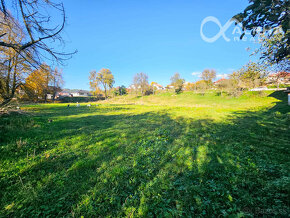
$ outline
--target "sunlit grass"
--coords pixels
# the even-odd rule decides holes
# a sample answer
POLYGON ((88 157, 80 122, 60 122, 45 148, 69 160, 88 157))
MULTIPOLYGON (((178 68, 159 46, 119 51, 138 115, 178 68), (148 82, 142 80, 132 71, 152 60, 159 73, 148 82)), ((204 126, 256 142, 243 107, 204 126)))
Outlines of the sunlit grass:
POLYGON ((136 217, 165 216, 254 216, 258 208, 271 210, 272 215, 285 216, 289 211, 288 199, 289 189, 289 107, 286 102, 286 95, 279 93, 272 97, 247 95, 237 98, 220 97, 212 94, 203 96, 186 93, 177 96, 167 94, 138 98, 130 96, 115 99, 87 107, 85 103, 78 107, 74 104, 49 104, 25 106, 26 115, 12 115, 0 117, 1 132, 0 187, 0 216, 83 216, 87 217, 122 216, 136 217))

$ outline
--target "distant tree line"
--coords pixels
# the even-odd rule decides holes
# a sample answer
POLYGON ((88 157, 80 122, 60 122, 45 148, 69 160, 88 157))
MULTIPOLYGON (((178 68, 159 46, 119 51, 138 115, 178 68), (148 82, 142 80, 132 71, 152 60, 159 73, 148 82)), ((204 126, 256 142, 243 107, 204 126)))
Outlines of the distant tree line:
MULTIPOLYGON (((127 89, 124 85, 113 88, 113 84, 115 83, 114 77, 112 73, 109 69, 101 69, 99 72, 93 71, 89 75, 91 91, 94 95, 104 94, 105 98, 125 95, 128 94, 140 95, 142 96, 155 94, 159 92, 165 92, 170 91, 178 94, 184 91, 193 91, 203 95, 207 92, 214 91, 221 95, 225 94, 233 96, 239 96, 244 91, 259 87, 266 85, 266 80, 269 73, 272 68, 261 62, 250 62, 240 69, 233 72, 227 75, 227 78, 222 78, 216 81, 217 73, 214 69, 204 69, 199 76, 201 80, 194 82, 186 82, 179 73, 175 73, 170 79, 171 83, 164 88, 156 82, 149 83, 147 74, 142 72, 134 75, 132 84, 127 89)), ((281 69, 285 70, 284 63, 283 61, 276 65, 277 69, 281 69)), ((288 73, 283 71, 279 71, 277 79, 280 77, 289 75, 288 73)))

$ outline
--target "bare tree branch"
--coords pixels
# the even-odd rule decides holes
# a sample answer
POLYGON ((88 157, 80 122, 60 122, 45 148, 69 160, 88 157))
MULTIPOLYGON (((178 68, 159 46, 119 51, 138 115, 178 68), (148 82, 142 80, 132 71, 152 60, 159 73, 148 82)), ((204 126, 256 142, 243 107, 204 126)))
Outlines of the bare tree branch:
MULTIPOLYGON (((18 0, 13 3, 16 11, 20 17, 15 23, 16 24, 24 27, 27 37, 28 35, 29 40, 25 42, 8 42, 4 40, 0 40, 0 47, 4 47, 11 48, 20 53, 29 48, 33 46, 36 53, 43 53, 40 55, 35 55, 39 58, 42 57, 42 59, 54 60, 61 64, 63 60, 69 59, 76 51, 69 53, 59 52, 54 50, 48 43, 50 39, 54 42, 58 41, 62 44, 64 43, 62 38, 60 34, 63 30, 65 26, 66 21, 66 17, 64 7, 62 3, 55 3, 50 1, 44 0, 36 0, 32 1, 26 0, 18 0), (47 9, 52 9, 58 11, 62 16, 62 20, 61 25, 54 27, 50 27, 51 17, 48 12, 47 9)), ((0 8, 4 21, 8 19, 14 20, 13 15, 8 11, 6 7, 5 0, 1 0, 0 4, 0 8)), ((0 33, 0 39, 8 33, 0 33)))

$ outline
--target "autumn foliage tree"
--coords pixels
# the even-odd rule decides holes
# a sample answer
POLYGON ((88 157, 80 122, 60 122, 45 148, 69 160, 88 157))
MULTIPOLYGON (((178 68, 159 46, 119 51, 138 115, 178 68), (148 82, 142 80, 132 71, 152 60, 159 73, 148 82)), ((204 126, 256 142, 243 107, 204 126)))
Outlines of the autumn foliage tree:
POLYGON ((213 69, 206 69, 202 72, 201 76, 202 80, 206 83, 208 89, 209 88, 210 88, 213 83, 213 79, 217 78, 216 77, 216 71, 213 69))
POLYGON ((34 101, 38 101, 38 99, 41 99, 45 101, 47 100, 47 95, 50 91, 49 89, 49 85, 53 79, 52 72, 51 74, 51 69, 48 65, 44 64, 42 64, 39 69, 33 71, 26 79, 25 86, 25 90, 30 99, 33 99, 34 101))
POLYGON ((188 82, 183 85, 184 89, 184 90, 189 91, 194 91, 195 89, 195 84, 191 82, 188 82))
POLYGON ((203 80, 199 80, 201 81, 197 81, 194 85, 195 85, 195 89, 203 95, 204 95, 205 92, 207 88, 207 83, 203 80))
POLYGON ((94 94, 95 91, 95 93, 99 90, 101 85, 104 91, 105 97, 106 99, 108 96, 108 91, 112 88, 115 81, 112 72, 108 69, 102 68, 99 72, 93 71, 91 71, 89 76, 90 84, 90 88, 94 94))
POLYGON ((89 81, 91 93, 94 96, 96 96, 102 93, 101 88, 100 90, 99 84, 96 80, 96 76, 97 72, 95 71, 91 71, 89 75, 89 81))

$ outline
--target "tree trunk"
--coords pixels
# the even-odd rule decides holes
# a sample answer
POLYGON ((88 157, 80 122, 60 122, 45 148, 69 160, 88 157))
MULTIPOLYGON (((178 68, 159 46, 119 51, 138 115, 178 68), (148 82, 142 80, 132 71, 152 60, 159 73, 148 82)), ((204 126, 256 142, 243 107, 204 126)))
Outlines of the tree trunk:
POLYGON ((105 99, 107 99, 107 91, 105 87, 104 89, 105 95, 105 99))
POLYGON ((6 89, 4 92, 4 88, 2 91, 5 93, 2 93, 2 96, 4 100, 0 105, 0 109, 1 108, 8 104, 13 98, 16 90, 19 85, 17 87, 16 80, 16 65, 15 65, 12 79, 13 79, 12 83, 12 87, 10 89, 10 80, 12 69, 13 68, 9 67, 8 72, 6 84, 6 89))

